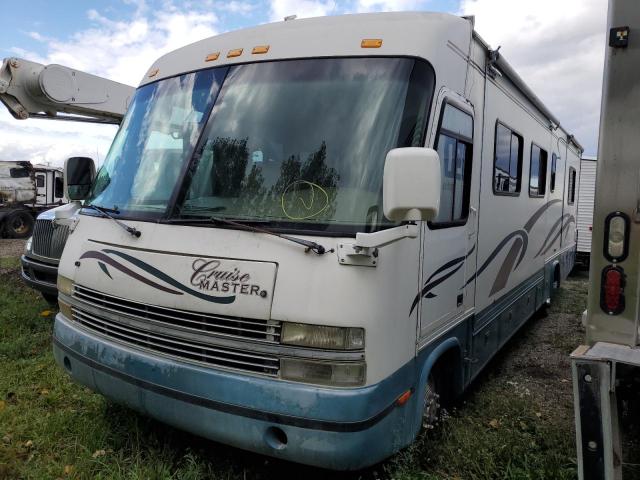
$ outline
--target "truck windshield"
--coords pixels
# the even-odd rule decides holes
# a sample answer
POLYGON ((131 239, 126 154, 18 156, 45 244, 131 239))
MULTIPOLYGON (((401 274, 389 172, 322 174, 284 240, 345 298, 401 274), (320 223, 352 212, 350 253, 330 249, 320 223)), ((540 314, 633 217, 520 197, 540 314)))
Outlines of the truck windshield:
POLYGON ((390 223, 382 214, 382 178, 385 155, 391 148, 423 145, 426 123, 434 88, 434 73, 427 62, 406 58, 335 58, 264 62, 215 69, 165 80, 140 89, 96 182, 93 202, 131 212, 156 211, 165 212, 185 162, 192 162, 174 206, 169 210, 172 217, 186 220, 213 216, 241 221, 261 221, 280 228, 303 231, 347 233, 376 230, 390 223), (209 116, 205 127, 202 119, 209 116))

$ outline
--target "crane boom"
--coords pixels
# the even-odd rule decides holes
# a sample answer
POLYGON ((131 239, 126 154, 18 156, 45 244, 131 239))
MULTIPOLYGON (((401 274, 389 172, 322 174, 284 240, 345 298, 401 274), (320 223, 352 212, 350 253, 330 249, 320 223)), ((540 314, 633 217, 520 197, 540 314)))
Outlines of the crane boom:
POLYGON ((5 58, 0 69, 0 99, 15 119, 39 118, 96 123, 119 124, 124 115, 136 88, 115 81, 56 64, 45 65, 19 58, 5 58))

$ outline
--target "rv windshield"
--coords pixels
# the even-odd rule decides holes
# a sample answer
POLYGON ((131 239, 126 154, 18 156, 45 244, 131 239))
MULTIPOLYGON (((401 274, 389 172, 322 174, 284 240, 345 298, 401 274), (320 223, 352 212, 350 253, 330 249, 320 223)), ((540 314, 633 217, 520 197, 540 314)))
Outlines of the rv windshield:
POLYGON ((434 88, 434 73, 427 62, 406 58, 335 58, 265 62, 214 69, 161 81, 140 90, 94 187, 94 203, 131 212, 165 211, 185 162, 193 161, 170 215, 185 221, 213 216, 241 221, 263 221, 284 229, 345 233, 376 230, 389 223, 382 215, 382 176, 386 153, 392 148, 423 145, 426 123, 434 88), (199 146, 194 154, 195 143, 201 135, 199 146), (202 119, 208 115, 209 119, 205 127, 202 119))

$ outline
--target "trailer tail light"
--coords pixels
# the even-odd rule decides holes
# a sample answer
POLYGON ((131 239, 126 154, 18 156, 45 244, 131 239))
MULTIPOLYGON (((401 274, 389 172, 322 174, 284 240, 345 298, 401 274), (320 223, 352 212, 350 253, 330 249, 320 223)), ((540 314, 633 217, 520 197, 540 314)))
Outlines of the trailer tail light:
POLYGON ((622 313, 625 307, 624 286, 625 281, 623 268, 612 266, 608 266, 602 271, 601 288, 601 309, 610 315, 616 315, 622 313))
POLYGON ((610 262, 618 262, 622 261, 627 257, 629 240, 629 217, 623 213, 618 211, 608 215, 605 220, 605 232, 604 255, 610 262))

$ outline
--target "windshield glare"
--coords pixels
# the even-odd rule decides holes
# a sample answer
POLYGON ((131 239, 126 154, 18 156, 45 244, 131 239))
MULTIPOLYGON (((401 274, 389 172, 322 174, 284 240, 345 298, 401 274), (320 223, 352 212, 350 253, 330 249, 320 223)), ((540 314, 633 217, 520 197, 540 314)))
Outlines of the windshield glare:
POLYGON ((382 175, 386 154, 391 148, 423 145, 426 122, 434 87, 434 75, 428 63, 408 58, 341 58, 264 62, 209 70, 161 81, 140 89, 94 186, 93 203, 137 213, 155 211, 164 214, 185 162, 192 162, 171 215, 183 219, 221 217, 239 220, 266 221, 284 229, 331 232, 373 231, 390 224, 382 215, 382 175), (194 146, 201 134, 200 146, 194 156, 194 146))

